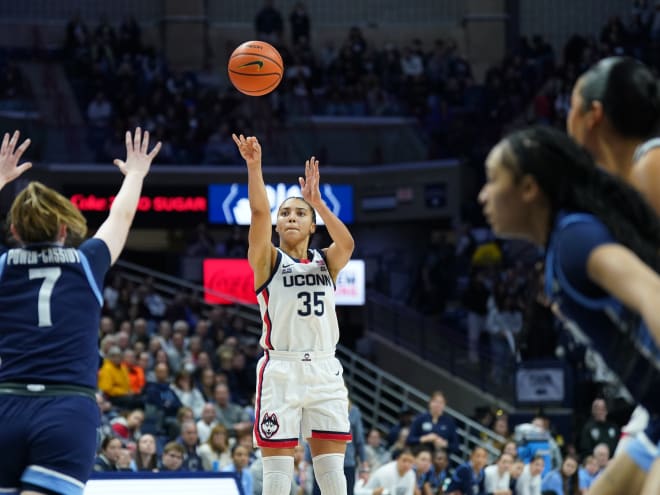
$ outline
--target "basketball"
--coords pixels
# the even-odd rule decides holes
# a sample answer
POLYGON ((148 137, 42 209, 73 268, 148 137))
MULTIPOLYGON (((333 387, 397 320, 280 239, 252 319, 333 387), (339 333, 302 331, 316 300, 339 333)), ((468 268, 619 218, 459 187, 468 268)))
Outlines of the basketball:
POLYGON ((228 73, 231 81, 238 91, 250 96, 260 96, 272 92, 278 85, 282 79, 284 67, 281 55, 271 44, 261 41, 248 41, 238 46, 231 55, 228 62, 228 73))

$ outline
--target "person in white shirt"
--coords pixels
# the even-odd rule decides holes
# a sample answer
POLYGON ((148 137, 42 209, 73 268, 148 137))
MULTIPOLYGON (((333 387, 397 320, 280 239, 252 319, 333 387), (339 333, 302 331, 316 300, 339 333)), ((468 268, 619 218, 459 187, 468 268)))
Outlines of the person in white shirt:
POLYGON ((201 418, 197 422, 198 435, 200 443, 203 443, 207 441, 214 426, 218 424, 215 407, 213 403, 205 403, 201 412, 201 418))
POLYGON ((385 464, 372 473, 367 482, 364 486, 355 490, 355 495, 413 495, 415 486, 415 474, 412 468, 415 459, 410 448, 405 447, 398 456, 396 460, 385 464))
POLYGON ((541 473, 543 472, 545 464, 544 458, 540 456, 535 456, 530 463, 525 466, 521 475, 518 479, 516 485, 516 490, 515 495, 541 495, 541 473))
POLYGON ((512 495, 510 488, 510 469, 513 462, 513 457, 507 453, 501 453, 495 464, 487 466, 484 471, 485 475, 484 483, 485 491, 490 494, 497 495, 512 495))

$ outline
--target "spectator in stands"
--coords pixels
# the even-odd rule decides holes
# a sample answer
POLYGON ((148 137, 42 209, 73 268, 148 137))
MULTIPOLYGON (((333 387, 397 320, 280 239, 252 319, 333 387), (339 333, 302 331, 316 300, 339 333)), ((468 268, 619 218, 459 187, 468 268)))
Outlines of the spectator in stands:
POLYGON ((438 448, 445 448, 450 454, 458 451, 458 438, 455 424, 452 418, 445 413, 446 400, 442 391, 435 391, 431 396, 429 403, 429 412, 418 415, 412 423, 406 444, 413 446, 420 444, 424 444, 434 451, 438 448))
POLYGON ((216 375, 214 371, 211 367, 209 367, 202 370, 200 376, 200 381, 198 387, 204 398, 206 402, 212 401, 214 397, 214 391, 216 383, 216 375))
POLYGON ((370 475, 369 479, 365 485, 355 491, 355 495, 413 495, 415 486, 415 475, 413 470, 414 458, 412 451, 409 447, 404 447, 396 459, 382 466, 370 475))
POLYGON ((198 448, 198 453, 201 458, 204 471, 220 471, 231 463, 231 457, 227 429, 222 424, 217 424, 211 430, 207 440, 198 448))
POLYGON ((447 452, 445 449, 437 449, 433 456, 433 463, 430 469, 428 483, 432 494, 442 495, 444 492, 445 481, 449 475, 449 460, 447 452))
POLYGON ((243 445, 248 451, 248 467, 262 454, 259 448, 254 445, 254 441, 252 431, 246 431, 239 434, 236 439, 235 443, 243 445))
POLYGON ((277 46, 281 42, 284 26, 282 15, 274 6, 273 0, 265 0, 262 8, 257 14, 255 18, 255 26, 257 39, 268 42, 277 46))
MULTIPOLYGON (((355 485, 356 475, 356 471, 358 464, 364 468, 368 467, 365 449, 365 437, 363 428, 361 412, 358 406, 349 399, 349 416, 350 430, 353 440, 347 443, 344 458, 344 472, 347 483, 347 495, 353 495, 353 489, 355 485)), ((316 493, 320 494, 320 490, 316 493)))
POLYGON ((578 473, 579 481, 579 486, 580 490, 584 493, 588 491, 592 484, 599 471, 598 463, 593 455, 587 455, 583 461, 583 465, 579 469, 578 473))
POLYGON ((101 367, 98 373, 98 388, 105 393, 111 402, 120 407, 131 407, 133 394, 130 387, 130 382, 127 369, 122 363, 122 352, 118 345, 112 345, 109 349, 101 367))
POLYGON ((121 322, 120 329, 115 336, 116 338, 117 345, 123 353, 130 347, 131 343, 130 326, 130 322, 121 322))
POLYGON ((179 443, 175 441, 171 441, 164 446, 160 464, 158 469, 160 472, 173 471, 181 471, 182 469, 185 452, 185 448, 179 443))
POLYGON ((517 444, 514 440, 510 440, 506 442, 502 448, 501 452, 510 454, 514 460, 518 458, 518 448, 517 444))
POLYGON ((140 429, 144 421, 144 413, 142 409, 136 409, 119 416, 112 421, 112 429, 116 436, 123 440, 126 443, 136 442, 141 435, 140 429))
POLYGON ((301 43, 305 44, 310 42, 311 25, 309 16, 304 3, 302 2, 296 2, 289 16, 290 32, 292 45, 295 47, 301 43))
POLYGON ((197 451, 199 442, 197 434, 197 430, 195 422, 190 420, 185 420, 181 426, 181 437, 177 440, 184 448, 184 456, 182 466, 184 470, 194 472, 203 470, 202 464, 202 460, 197 451))
POLYGON ((395 442, 390 446, 389 451, 393 460, 397 458, 407 445, 407 439, 410 431, 409 427, 402 427, 399 431, 399 435, 395 442))
POLYGON ((502 451, 507 442, 512 439, 513 435, 511 433, 509 429, 509 419, 507 414, 502 412, 503 411, 498 411, 494 420, 492 426, 493 431, 504 438, 503 442, 495 440, 490 441, 491 445, 498 451, 502 451))
POLYGON ((84 50, 87 44, 89 34, 87 26, 82 19, 79 11, 76 11, 71 19, 68 23, 66 29, 66 33, 65 48, 73 57, 77 58, 80 56, 80 52, 84 50))
MULTIPOLYGON (((514 459, 510 454, 505 453, 501 453, 496 462, 497 463, 487 466, 484 470, 484 488, 486 493, 494 495, 512 495, 512 492, 510 488, 511 483, 510 472, 514 459)), ((580 494, 572 494, 576 495, 580 494)))
POLYGON ((525 465, 515 484, 515 495, 541 495, 541 486, 542 480, 541 476, 544 470, 545 464, 545 459, 541 456, 538 455, 533 458, 529 464, 525 465))
POLYGON ((477 446, 472 450, 469 461, 456 467, 452 475, 451 480, 445 492, 449 495, 485 495, 484 486, 484 468, 488 461, 488 455, 486 450, 482 447, 477 446))
POLYGON ((136 471, 143 471, 156 472, 158 467, 158 463, 156 447, 156 441, 153 435, 149 434, 143 434, 138 440, 135 454, 134 469, 136 471))
POLYGON ((175 376, 174 381, 171 386, 182 405, 192 408, 194 419, 198 419, 202 416, 202 411, 205 405, 205 401, 202 394, 194 385, 191 373, 186 369, 181 369, 175 376))
POLYGON ((608 444, 604 443, 600 443, 595 446, 593 450, 593 456, 595 459, 597 466, 597 472, 594 478, 604 471, 608 464, 610 460, 611 456, 611 452, 608 444))
POLYGON ((194 415, 191 408, 185 406, 181 406, 177 412, 176 417, 176 423, 175 427, 176 431, 176 435, 177 437, 181 435, 181 430, 183 423, 191 421, 195 421, 194 415))
POLYGON ((197 422, 197 427, 200 443, 205 443, 208 439, 213 428, 218 424, 217 420, 215 407, 213 403, 206 402, 202 409, 201 418, 197 422))
POLYGON ((375 471, 377 468, 391 460, 391 455, 384 444, 380 430, 372 428, 367 435, 365 451, 366 460, 369 466, 369 471, 375 471))
POLYGON ((226 472, 231 472, 237 475, 239 483, 241 484, 244 494, 249 494, 253 493, 253 480, 252 475, 248 467, 249 455, 249 450, 244 445, 236 444, 231 451, 231 456, 232 462, 221 471, 226 472))
POLYGON ((491 291, 492 283, 486 269, 479 267, 473 267, 470 273, 468 286, 462 297, 462 302, 467 310, 467 327, 468 357, 471 363, 479 363, 479 343, 481 339, 481 335, 485 332, 486 317, 488 313, 488 309, 487 302, 491 291))
POLYGON ((101 451, 94 461, 93 471, 98 472, 109 472, 118 471, 116 464, 119 458, 119 452, 122 447, 121 440, 120 440, 111 436, 103 438, 101 445, 101 451))
MULTIPOLYGON (((542 414, 538 414, 532 419, 532 424, 545 433, 547 433, 547 437, 550 454, 550 469, 558 469, 562 466, 563 462, 561 450, 557 442, 552 433, 550 425, 550 418, 542 414)), ((548 470, 548 466, 546 466, 546 471, 548 470)))
POLYGON ((244 431, 251 431, 253 424, 249 419, 246 413, 241 407, 230 400, 229 388, 225 383, 220 383, 215 386, 214 393, 214 401, 216 409, 216 413, 219 423, 223 424, 228 430, 231 436, 235 436, 244 431))
POLYGON ((554 492, 555 495, 580 495, 578 468, 578 460, 573 456, 569 455, 564 458, 561 469, 554 469, 545 475, 542 480, 541 489, 544 492, 554 492))
POLYGON ((214 340, 210 334, 210 323, 208 319, 200 319, 196 324, 194 330, 194 335, 200 339, 201 351, 207 353, 212 356, 217 346, 214 340))
POLYGON ((134 55, 141 51, 141 29, 134 16, 130 15, 125 15, 119 26, 117 38, 117 47, 119 55, 126 54, 130 54, 134 55))
POLYGON ((430 450, 422 447, 416 453, 413 469, 415 473, 416 482, 415 491, 414 490, 415 495, 426 495, 430 494, 431 486, 431 482, 432 454, 430 450))
POLYGON ((111 317, 105 316, 100 319, 99 339, 103 339, 105 336, 110 335, 115 333, 115 322, 111 317))
POLYGON ((155 416, 149 419, 156 421, 157 434, 167 434, 176 423, 176 416, 179 409, 182 405, 179 399, 170 386, 169 379, 169 369, 166 363, 157 363, 154 370, 155 376, 155 382, 147 382, 145 389, 145 400, 147 407, 146 417, 155 416))
POLYGON ((522 326, 522 314, 512 296, 503 285, 496 285, 494 293, 490 296, 487 303, 488 311, 486 322, 486 329, 489 333, 490 349, 493 366, 491 370, 491 375, 496 384, 502 383, 505 378, 512 376, 511 369, 513 365, 516 349, 515 342, 516 336, 520 333, 522 326))
POLYGON ((518 458, 515 457, 510 469, 510 489, 512 494, 517 494, 516 488, 518 480, 522 474, 525 466, 524 462, 518 458))
POLYGON ((617 425, 607 419, 608 411, 605 400, 601 398, 597 398, 592 402, 591 416, 583 426, 580 431, 578 446, 583 457, 594 452, 595 446, 601 443, 605 443, 609 448, 609 452, 613 452, 616 447, 619 436, 619 429, 617 425))
POLYGON ((123 366, 126 370, 128 374, 130 391, 135 395, 139 395, 142 391, 146 383, 145 375, 145 371, 138 363, 136 359, 136 354, 134 350, 129 348, 123 352, 123 366))
POLYGON ((230 388, 232 399, 241 406, 247 404, 252 392, 256 387, 254 367, 248 367, 245 354, 240 350, 238 350, 231 356, 230 367, 226 372, 228 384, 230 388))
POLYGON ((102 438, 106 436, 112 436, 113 432, 110 421, 116 417, 117 413, 110 402, 103 393, 97 392, 95 395, 100 414, 100 425, 97 430, 98 433, 102 438))
POLYGON ((112 118, 113 111, 112 104, 107 98, 104 92, 98 91, 94 99, 89 104, 87 108, 87 117, 91 126, 99 128, 104 128, 108 127, 111 116, 112 118))
POLYGON ((131 472, 133 471, 132 466, 133 460, 131 451, 127 448, 121 448, 119 452, 119 456, 116 465, 118 471, 131 472))
POLYGON ((144 318, 138 318, 133 321, 133 330, 131 338, 131 341, 134 345, 139 343, 145 346, 148 346, 150 338, 150 327, 155 330, 155 322, 151 322, 151 323, 144 318))

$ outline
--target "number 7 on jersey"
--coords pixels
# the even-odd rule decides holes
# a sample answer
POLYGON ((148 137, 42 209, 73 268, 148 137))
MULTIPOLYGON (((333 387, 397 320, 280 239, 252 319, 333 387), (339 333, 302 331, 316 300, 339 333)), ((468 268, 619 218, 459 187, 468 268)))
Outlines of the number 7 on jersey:
POLYGON ((28 273, 30 280, 43 278, 44 279, 41 285, 38 296, 38 326, 43 327, 52 326, 51 311, 51 305, 50 301, 54 286, 61 273, 61 268, 57 267, 50 267, 48 268, 37 268, 29 269, 28 273))

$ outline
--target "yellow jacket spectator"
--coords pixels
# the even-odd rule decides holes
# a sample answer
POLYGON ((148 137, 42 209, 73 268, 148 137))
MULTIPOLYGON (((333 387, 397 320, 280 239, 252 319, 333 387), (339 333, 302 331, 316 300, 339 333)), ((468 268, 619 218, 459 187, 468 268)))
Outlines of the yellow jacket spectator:
POLYGON ((112 346, 108 351, 107 357, 105 358, 102 366, 98 373, 98 388, 106 394, 109 398, 128 395, 132 392, 127 368, 122 363, 122 354, 119 346, 112 346))

